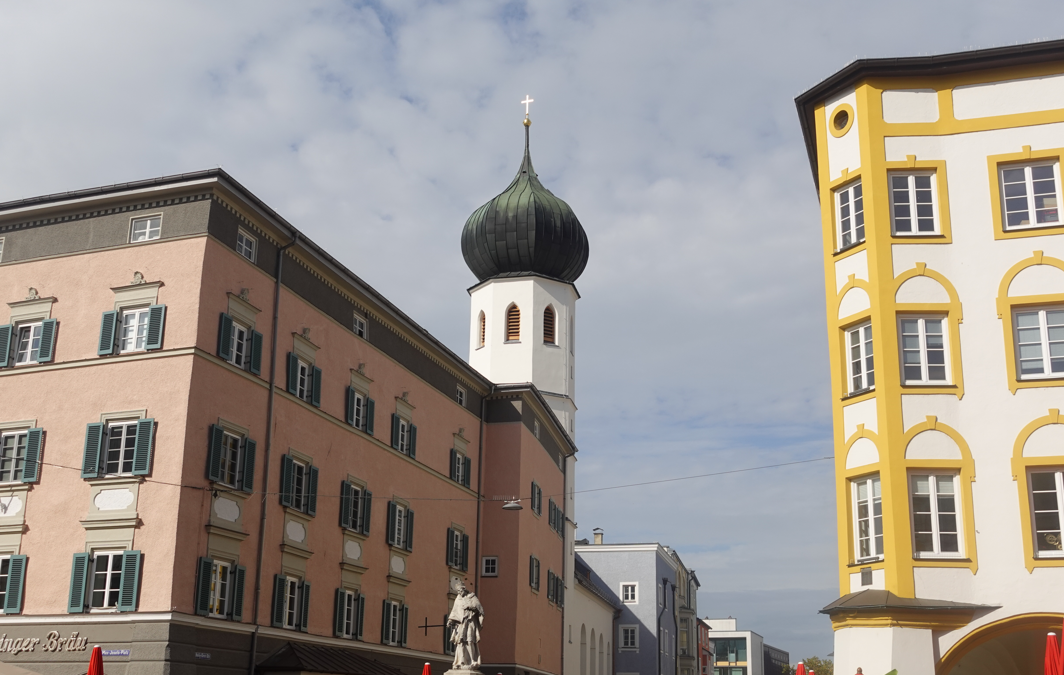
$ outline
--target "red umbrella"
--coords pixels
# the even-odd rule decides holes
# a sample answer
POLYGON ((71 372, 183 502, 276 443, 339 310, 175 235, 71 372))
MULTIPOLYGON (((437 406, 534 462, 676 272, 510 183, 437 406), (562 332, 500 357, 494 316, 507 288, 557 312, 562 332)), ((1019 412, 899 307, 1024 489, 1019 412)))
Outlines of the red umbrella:
POLYGON ((1060 675, 1064 674, 1064 658, 1055 633, 1049 632, 1047 636, 1046 652, 1045 657, 1045 675, 1060 675))
POLYGON ((102 651, 99 645, 93 647, 90 659, 87 675, 104 675, 104 671, 102 659, 102 651))
POLYGON ((799 662, 796 668, 795 675, 806 675, 806 671, 803 662, 799 662))
POLYGON ((430 663, 426 662, 427 663, 424 663, 422 675, 431 675, 431 668, 430 663))

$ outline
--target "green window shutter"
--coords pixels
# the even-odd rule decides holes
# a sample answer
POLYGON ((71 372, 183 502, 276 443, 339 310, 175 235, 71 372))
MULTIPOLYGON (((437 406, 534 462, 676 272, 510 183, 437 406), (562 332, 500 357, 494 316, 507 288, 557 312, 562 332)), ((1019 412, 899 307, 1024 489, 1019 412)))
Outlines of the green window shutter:
POLYGON ((359 640, 363 640, 364 616, 366 601, 365 596, 360 594, 357 599, 357 603, 358 607, 357 616, 356 632, 355 637, 359 640))
POLYGON ((393 449, 400 450, 400 419, 397 413, 392 413, 392 428, 391 445, 393 449))
POLYGON ((553 596, 554 591, 553 584, 553 572, 549 570, 547 577, 547 598, 549 602, 553 602, 554 597, 553 596))
POLYGON ((0 367, 5 367, 12 365, 11 360, 13 329, 13 325, 0 325, 0 367))
POLYGON ((256 331, 252 331, 251 340, 251 356, 249 370, 252 374, 261 375, 261 366, 263 347, 263 335, 256 331))
POLYGON ((456 450, 452 448, 450 451, 449 475, 452 480, 457 480, 458 475, 457 470, 458 456, 456 450))
POLYGON ((344 608, 346 597, 346 592, 341 588, 337 588, 334 597, 334 637, 343 637, 344 621, 344 608))
POLYGON ((91 423, 87 425, 83 456, 83 463, 81 475, 82 478, 97 478, 100 473, 101 453, 105 429, 104 423, 91 423))
POLYGON ((116 346, 117 328, 119 312, 115 311, 107 311, 102 313, 101 328, 98 345, 98 355, 110 355, 116 353, 116 346))
POLYGON ((89 565, 90 559, 88 553, 74 553, 68 599, 68 613, 85 613, 85 595, 89 574, 89 565))
POLYGON ((309 604, 311 592, 311 586, 310 582, 304 581, 302 584, 301 603, 299 619, 299 630, 302 632, 308 632, 309 610, 309 604))
POLYGON ((407 646, 408 626, 409 607, 405 604, 401 606, 401 612, 400 627, 401 633, 400 646, 407 646))
POLYGON ((447 566, 451 566, 455 564, 455 554, 453 545, 454 533, 455 532, 452 528, 448 528, 446 534, 446 562, 447 566))
POLYGON ((468 456, 463 460, 464 462, 463 483, 465 487, 469 488, 471 484, 471 460, 468 456))
POLYGON ((242 621, 242 615, 246 574, 246 568, 243 566, 237 566, 233 575, 232 591, 231 614, 234 621, 242 621))
POLYGON ((360 510, 361 526, 361 530, 363 534, 368 535, 370 532, 371 516, 372 498, 372 494, 369 490, 363 489, 362 494, 363 504, 360 510))
POLYGON ((221 472, 222 452, 224 437, 223 428, 212 423, 209 428, 209 440, 207 470, 207 479, 211 481, 219 481, 221 478, 221 472))
POLYGON ((316 466, 309 466, 309 472, 308 489, 306 502, 306 513, 311 516, 316 516, 317 488, 318 488, 319 468, 316 466))
POLYGON ((195 613, 202 616, 207 616, 209 612, 210 596, 211 576, 213 565, 213 560, 207 557, 199 557, 197 565, 197 575, 195 591, 195 613))
POLYGON ((293 503, 293 473, 294 463, 290 455, 285 454, 281 456, 281 486, 280 503, 282 506, 291 507, 293 503))
POLYGON ((132 475, 146 475, 150 474, 154 431, 154 418, 148 418, 137 421, 132 475))
POLYGON ((140 551, 127 551, 123 553, 122 564, 122 571, 117 608, 119 612, 131 612, 136 610, 142 556, 140 551))
POLYGON ((322 370, 315 366, 312 370, 312 392, 311 403, 316 407, 320 407, 321 403, 321 388, 322 370))
POLYGON ((3 610, 4 614, 17 614, 21 612, 27 559, 27 555, 10 555, 9 573, 3 610))
POLYGON ((416 458, 416 451, 417 429, 416 425, 409 424, 408 431, 409 438, 408 441, 408 453, 411 458, 416 458))
POLYGON ((530 555, 529 566, 529 585, 534 588, 535 557, 530 555))
POLYGON ((442 632, 443 634, 443 653, 446 655, 452 655, 453 653, 454 646, 451 640, 450 632, 447 628, 448 620, 448 615, 445 613, 442 623, 444 627, 442 632))
POLYGON ((406 515, 404 548, 408 551, 412 551, 414 534, 414 510, 407 508, 406 515))
POLYGON ((348 481, 341 481, 340 500, 340 527, 350 529, 357 525, 352 522, 352 509, 353 487, 348 481))
POLYGON ((348 386, 346 389, 346 415, 345 420, 348 425, 354 425, 355 417, 355 412, 356 392, 352 387, 348 386))
POLYGON ((156 350, 162 348, 163 341, 166 307, 165 305, 154 305, 149 308, 149 315, 146 335, 145 350, 156 350))
POLYGON ((27 443, 24 469, 22 479, 22 483, 32 483, 39 480, 40 470, 40 457, 43 444, 43 428, 30 428, 27 433, 27 443))
POLYGON ((397 509, 396 504, 389 500, 388 506, 386 541, 388 545, 398 545, 394 538, 397 509))
POLYGON ((388 645, 390 636, 390 611, 392 606, 389 600, 385 599, 383 602, 382 613, 381 642, 388 645))
POLYGON ((536 505, 536 499, 537 485, 535 481, 532 481, 531 486, 530 506, 532 511, 537 514, 538 512, 536 505))
POLYGON ((374 400, 367 398, 366 401, 366 414, 364 422, 366 434, 374 435, 374 426, 375 404, 374 400))
POLYGON ((218 347, 217 352, 219 357, 227 361, 232 357, 231 343, 233 322, 231 317, 225 313, 221 313, 220 317, 218 337, 218 347))
POLYGON ((299 367, 298 358, 291 352, 287 352, 287 392, 296 396, 298 389, 298 381, 299 367))
POLYGON ((461 570, 466 571, 468 570, 468 559, 469 539, 468 535, 463 534, 461 538, 461 562, 460 566, 461 570))
POLYGON ((274 627, 283 627, 284 623, 285 582, 285 577, 275 574, 274 579, 274 588, 271 618, 271 625, 274 627))
POLYGON ((257 442, 247 437, 244 441, 244 446, 242 460, 242 469, 240 481, 240 488, 246 493, 252 493, 254 489, 254 476, 256 461, 256 452, 257 442))
POLYGON ((57 331, 57 320, 53 319, 47 319, 42 322, 42 329, 40 347, 37 362, 42 363, 52 362, 54 356, 54 348, 57 331))

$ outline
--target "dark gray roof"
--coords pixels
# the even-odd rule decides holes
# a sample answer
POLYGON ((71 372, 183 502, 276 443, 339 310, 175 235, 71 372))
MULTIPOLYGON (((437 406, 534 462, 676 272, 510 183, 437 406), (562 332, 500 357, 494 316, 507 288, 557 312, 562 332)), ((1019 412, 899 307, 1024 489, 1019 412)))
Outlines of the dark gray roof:
POLYGON ((888 58, 857 59, 797 97, 795 101, 806 145, 814 181, 819 189, 814 113, 816 104, 835 93, 870 77, 939 76, 971 71, 1064 60, 1064 39, 928 56, 888 58))
POLYGON ((501 276, 539 275, 571 283, 581 275, 588 260, 589 248, 587 237, 576 215, 566 202, 556 197, 540 183, 531 163, 526 124, 525 133, 525 152, 519 171, 506 190, 476 210, 465 223, 461 238, 462 253, 468 266, 480 281, 501 276))
POLYGON ((293 642, 288 642, 283 647, 256 666, 257 673, 278 671, 330 673, 340 675, 402 675, 401 671, 363 656, 352 650, 293 642))
POLYGON ((968 611, 994 608, 993 606, 920 598, 906 598, 898 596, 889 591, 883 590, 866 589, 861 591, 845 595, 821 609, 819 613, 830 615, 841 612, 881 610, 885 609, 934 610, 945 610, 968 611))

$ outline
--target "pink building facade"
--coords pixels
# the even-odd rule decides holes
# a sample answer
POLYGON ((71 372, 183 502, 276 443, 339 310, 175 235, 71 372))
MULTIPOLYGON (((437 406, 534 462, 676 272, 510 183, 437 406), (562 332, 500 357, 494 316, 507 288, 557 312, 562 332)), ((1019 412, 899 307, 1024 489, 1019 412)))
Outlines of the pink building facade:
POLYGON ((413 674, 427 661, 442 672, 451 660, 441 627, 461 578, 485 604, 484 670, 507 674, 560 673, 564 604, 566 471, 577 448, 541 393, 531 384, 501 385, 491 382, 219 169, 0 205, 0 296, 10 315, 0 317, 0 578, 0 660, 46 674, 84 672, 92 644, 104 647, 107 673, 250 673, 288 646, 346 650, 413 674), (523 511, 503 511, 498 495, 523 497, 523 511))

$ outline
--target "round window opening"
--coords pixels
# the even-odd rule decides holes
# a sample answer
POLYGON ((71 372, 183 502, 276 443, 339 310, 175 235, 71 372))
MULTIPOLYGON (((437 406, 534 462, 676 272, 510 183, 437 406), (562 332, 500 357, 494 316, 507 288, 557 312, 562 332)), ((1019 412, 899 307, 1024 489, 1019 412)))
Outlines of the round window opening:
POLYGON ((841 132, 846 128, 849 122, 849 113, 845 110, 839 110, 835 115, 833 119, 833 125, 836 130, 841 132))

